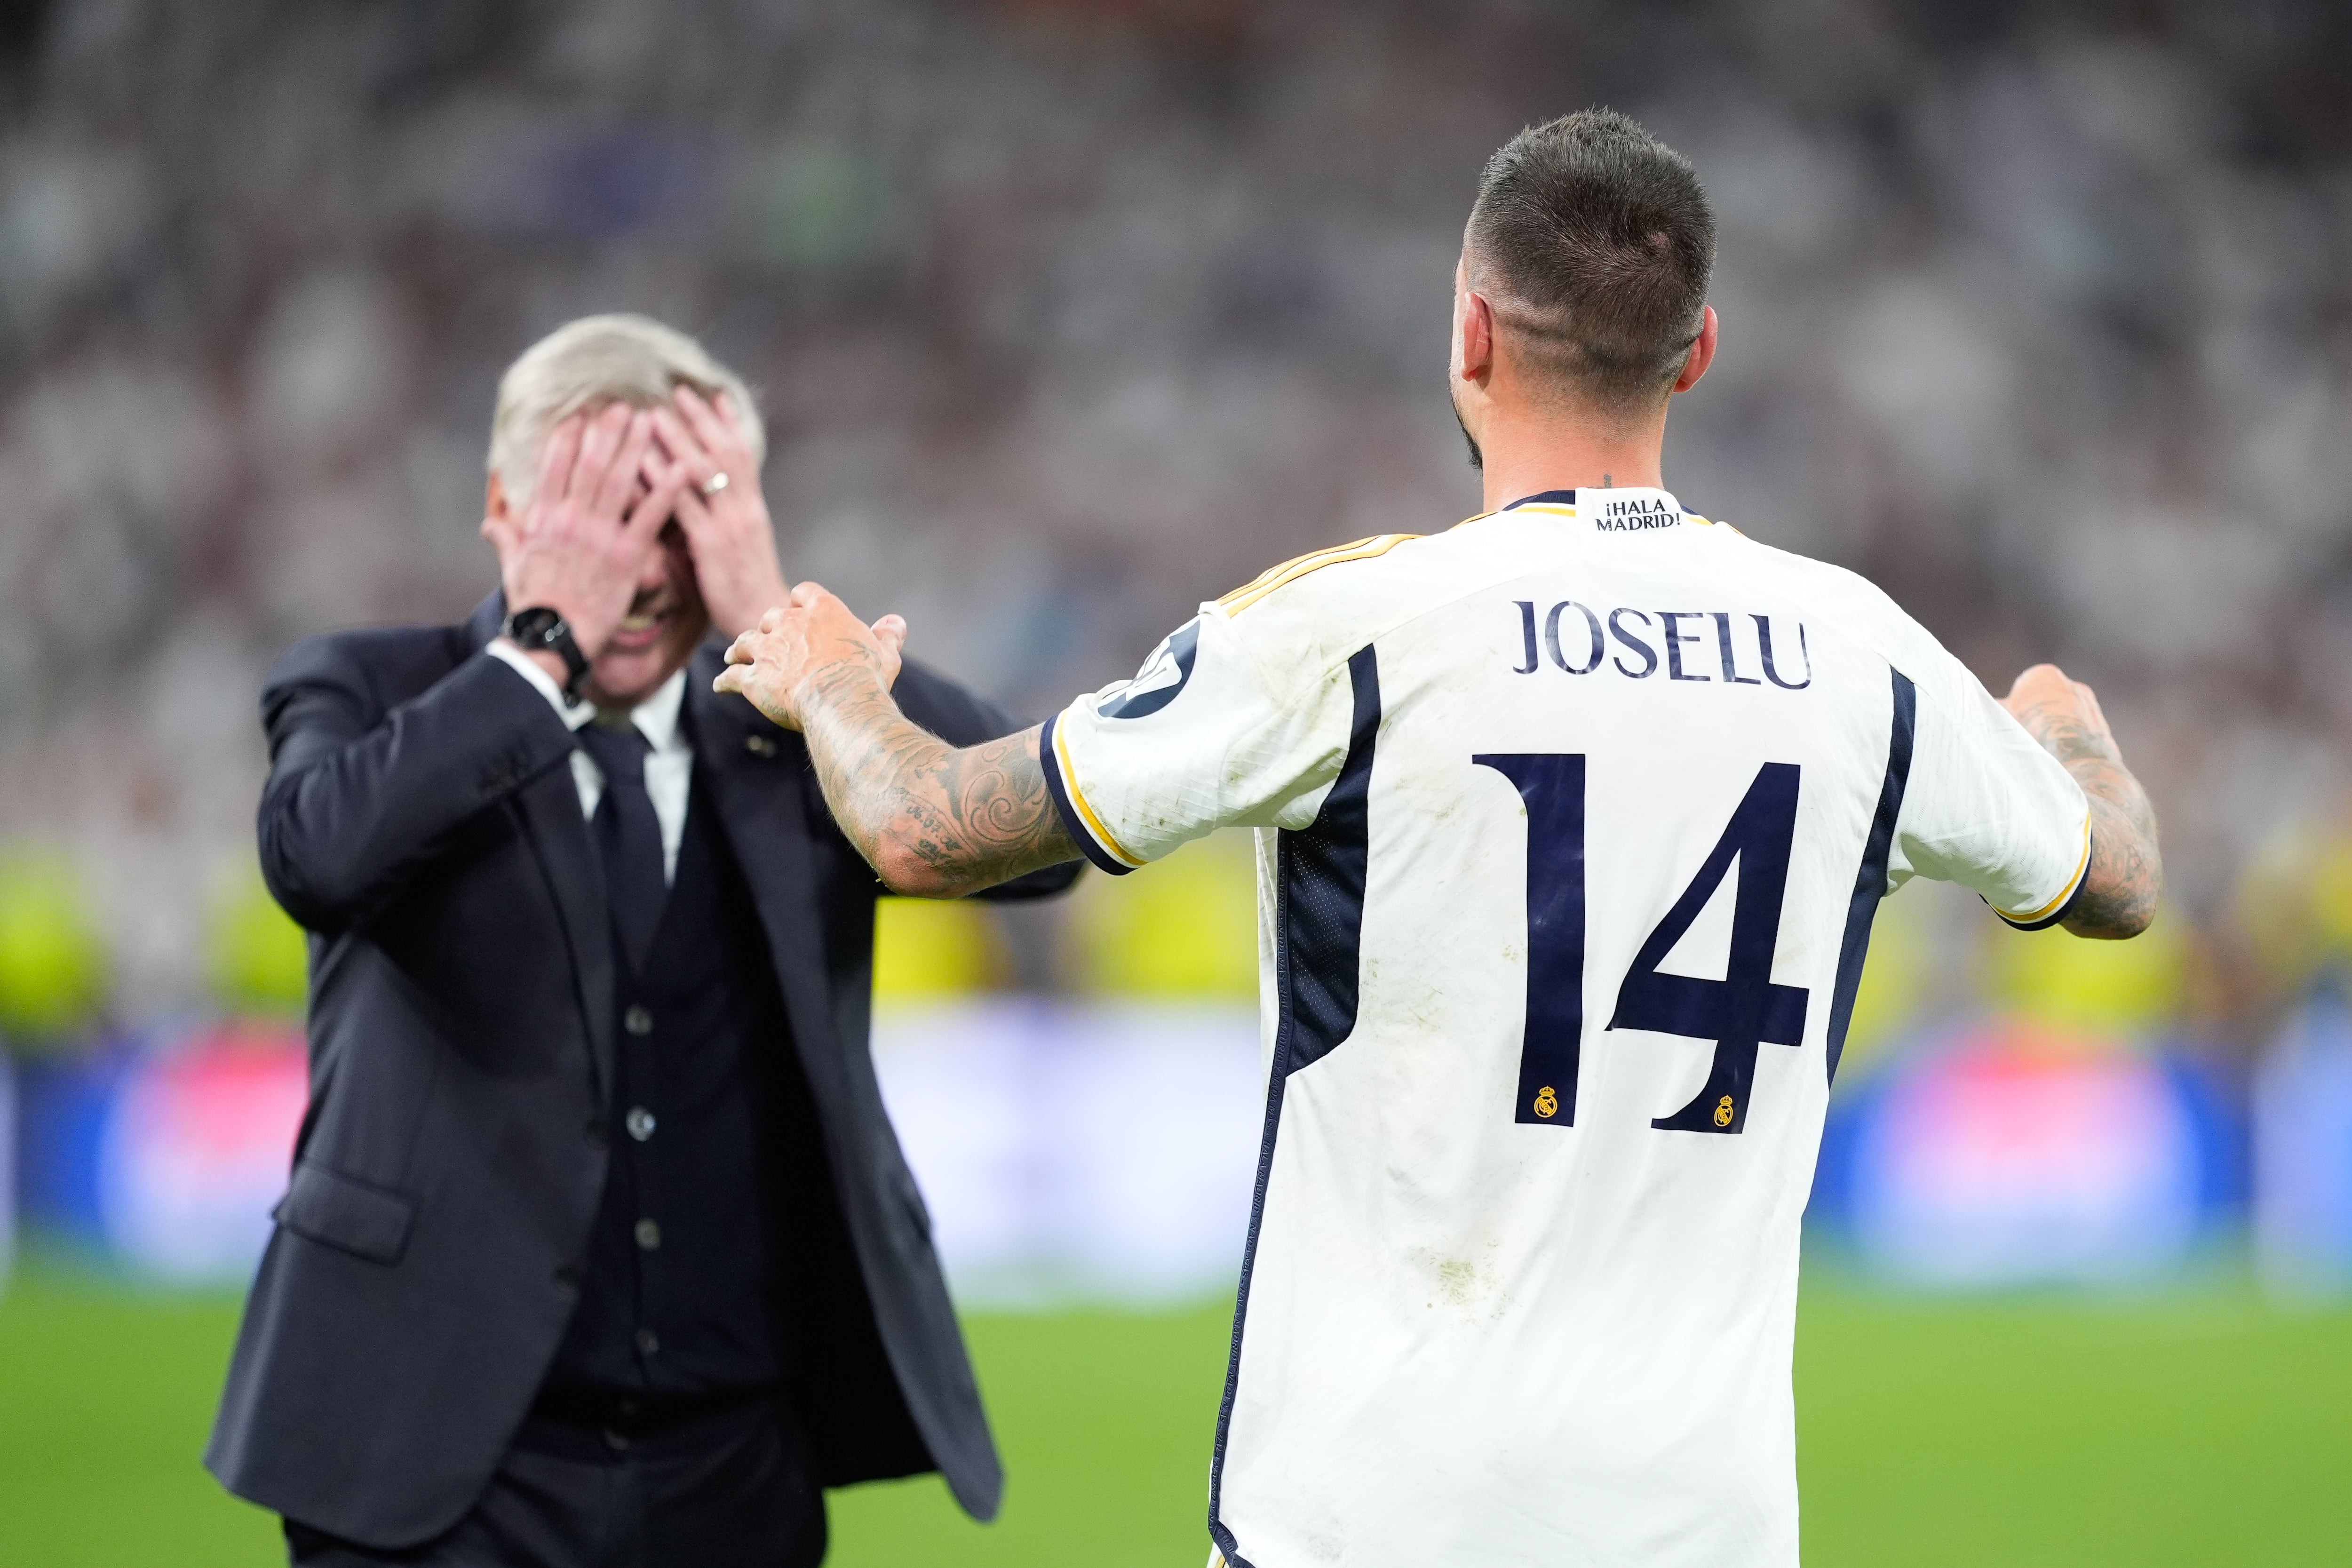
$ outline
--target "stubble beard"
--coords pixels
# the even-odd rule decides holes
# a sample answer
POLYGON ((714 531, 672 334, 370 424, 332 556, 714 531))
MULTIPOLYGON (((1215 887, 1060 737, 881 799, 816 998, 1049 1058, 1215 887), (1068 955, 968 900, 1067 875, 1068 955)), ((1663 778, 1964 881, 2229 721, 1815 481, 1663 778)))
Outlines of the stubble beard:
POLYGON ((1483 472, 1483 453, 1476 439, 1468 429, 1458 401, 1450 395, 1449 400, 1456 417, 1457 424, 1467 447, 1468 465, 1475 470, 1483 472))

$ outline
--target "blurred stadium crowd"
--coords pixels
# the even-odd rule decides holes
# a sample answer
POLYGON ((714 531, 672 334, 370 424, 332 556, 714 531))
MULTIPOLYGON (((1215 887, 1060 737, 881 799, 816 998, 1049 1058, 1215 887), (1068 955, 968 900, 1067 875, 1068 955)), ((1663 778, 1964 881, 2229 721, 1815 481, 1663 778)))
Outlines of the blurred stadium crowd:
MULTIPOLYGON (((2245 1059, 2352 941, 2352 12, 2319 5, 1727 4, 1249 4, 1243 0, 1034 0, 694 5, 88 0, 9 9, 0 45, 0 1013, 16 1037, 288 994, 293 982, 251 882, 250 817, 265 763, 253 705, 263 669, 291 638, 358 621, 458 617, 496 581, 477 525, 495 378, 521 347, 575 314, 633 308, 694 331, 760 389, 773 437, 766 481, 791 571, 912 621, 914 651, 1041 712, 1131 668, 1191 606, 1297 552, 1376 531, 1442 528, 1476 505, 1441 386, 1448 276, 1481 160, 1521 123, 1597 100, 1632 111, 1695 159, 1721 217, 1719 365, 1675 416, 1667 481, 1694 509, 1872 575, 1997 686, 2048 658, 2095 684, 2162 813, 2175 904, 2131 973, 1975 954, 1989 921, 1936 903, 1883 943, 1905 986, 1961 1012, 2040 963, 2108 1029, 2191 1034, 2213 1055, 2245 1059), (95 957, 58 936, 80 905, 95 957)), ((1121 947, 1105 895, 1003 934, 962 931, 909 985, 1185 991, 1131 974, 1171 963, 1216 995, 1249 988, 1246 948, 1185 959, 1170 932, 1247 906, 1239 861, 1223 883, 1121 947)))

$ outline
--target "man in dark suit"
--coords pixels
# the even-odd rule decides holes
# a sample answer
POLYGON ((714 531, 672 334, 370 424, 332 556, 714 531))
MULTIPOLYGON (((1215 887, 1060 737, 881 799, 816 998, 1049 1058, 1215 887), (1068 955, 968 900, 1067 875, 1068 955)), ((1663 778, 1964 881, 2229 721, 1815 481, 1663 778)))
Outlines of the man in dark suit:
MULTIPOLYGON (((763 436, 742 385, 689 339, 638 317, 577 321, 526 353, 501 384, 484 531, 498 550, 504 588, 461 626, 351 632, 300 643, 272 671, 262 702, 273 758, 257 825, 270 889, 311 934, 310 1090, 289 1188, 248 1304, 206 1463, 229 1489, 281 1513, 295 1563, 786 1566, 824 1557, 823 1486, 938 1468, 970 1513, 993 1516, 1002 1474, 913 1182, 885 1113, 867 1047, 875 876, 826 815, 799 737, 711 690, 719 647, 787 596, 758 481, 763 436)), ((1021 721, 913 664, 895 688, 909 714, 960 745, 1013 733, 1021 721)), ((999 889, 1018 897, 1066 887, 1065 871, 999 889)))

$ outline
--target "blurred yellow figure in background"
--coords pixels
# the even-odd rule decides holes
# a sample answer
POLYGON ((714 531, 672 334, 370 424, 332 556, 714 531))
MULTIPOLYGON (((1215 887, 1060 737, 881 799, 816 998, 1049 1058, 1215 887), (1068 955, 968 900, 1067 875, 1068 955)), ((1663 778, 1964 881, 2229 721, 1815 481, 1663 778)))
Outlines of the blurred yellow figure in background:
POLYGON ((2299 992, 2324 968, 2352 969, 2352 808, 2327 821, 2304 820, 2288 824, 2263 845, 2241 878, 2236 902, 2237 924, 2265 987, 2276 996, 2299 992))
MULTIPOLYGON (((1125 879, 1087 879, 1075 899, 1062 933, 1062 962, 1076 990, 1092 994, 1172 1001, 1255 1001, 1257 982, 1255 861, 1251 835, 1231 832, 1213 836, 1125 879)), ((886 898, 877 903, 874 989, 878 1006, 920 1004, 988 992, 1005 984, 1011 968, 1001 935, 985 909, 966 901, 886 898)))
POLYGON ((65 1045, 96 1021, 107 993, 109 968, 103 938, 85 894, 78 869, 62 849, 18 843, 0 849, 0 1037, 17 1047, 37 1048, 65 1045))
POLYGON ((928 1003, 989 991, 1002 984, 1007 967, 1001 940, 983 908, 971 902, 885 898, 877 900, 874 960, 874 991, 877 1006, 928 1003))
POLYGON ((2197 959, 2192 925, 2177 910, 2166 907, 2139 942, 2124 942, 2086 940, 2057 927, 2021 939, 2006 931, 1987 942, 1986 997, 1996 1012, 2042 1026, 2060 1039, 2091 1047, 2125 1043, 2147 1045, 2182 1015, 2197 959))
POLYGON ((213 918, 211 971, 215 997, 227 1011, 239 1015, 284 1016, 300 1013, 307 999, 307 941, 301 930, 268 893, 257 867, 250 867, 215 900, 213 918))
POLYGON ((1919 1013, 1930 973, 1931 957, 1925 903, 1916 895, 1906 900, 1898 894, 1883 900, 1875 920, 1839 1068, 1839 1083, 1850 1082, 1857 1072, 1868 1074, 1884 1048, 1895 1041, 1919 1013))
POLYGON ((1230 831, 1210 836, 1128 877, 1087 879, 1072 904, 1071 954, 1079 988, 1098 994, 1173 1000, 1230 999, 1253 1004, 1257 995, 1256 875, 1253 837, 1246 832, 1230 831))

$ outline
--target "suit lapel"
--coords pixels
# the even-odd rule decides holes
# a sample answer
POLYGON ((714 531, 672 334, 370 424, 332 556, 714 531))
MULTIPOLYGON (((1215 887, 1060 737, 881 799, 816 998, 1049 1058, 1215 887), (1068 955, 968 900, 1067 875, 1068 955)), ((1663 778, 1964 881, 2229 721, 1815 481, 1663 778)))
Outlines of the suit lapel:
MULTIPOLYGON (((546 770, 509 797, 541 869, 566 934, 588 1035, 598 1103, 614 1079, 613 1039, 615 984, 606 893, 597 852, 581 809, 576 782, 569 764, 546 770)), ((505 617, 504 594, 495 590, 468 617, 462 631, 474 652, 498 636, 505 617)))
POLYGON ((791 1023, 814 1086, 830 1087, 830 1051, 815 1048, 835 1033, 807 810, 799 775, 806 755, 800 737, 773 724, 744 700, 714 694, 709 688, 721 665, 719 651, 707 647, 691 665, 686 701, 693 729, 697 768, 702 771, 729 845, 759 910, 791 1023))
POLYGON ((548 769, 510 796, 550 889, 572 953, 599 1095, 613 1082, 613 1035, 615 982, 606 895, 598 855, 583 816, 572 770, 569 765, 548 769))

